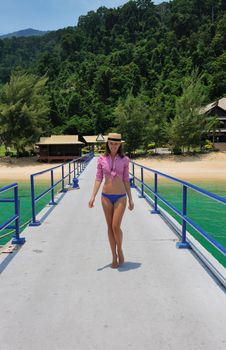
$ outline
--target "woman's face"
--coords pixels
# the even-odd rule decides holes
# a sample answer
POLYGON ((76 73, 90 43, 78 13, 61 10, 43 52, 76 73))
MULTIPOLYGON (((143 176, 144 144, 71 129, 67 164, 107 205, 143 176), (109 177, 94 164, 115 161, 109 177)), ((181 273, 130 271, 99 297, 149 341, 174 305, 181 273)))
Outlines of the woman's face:
POLYGON ((112 141, 108 141, 108 145, 111 153, 115 154, 117 153, 119 148, 121 144, 122 143, 112 141))

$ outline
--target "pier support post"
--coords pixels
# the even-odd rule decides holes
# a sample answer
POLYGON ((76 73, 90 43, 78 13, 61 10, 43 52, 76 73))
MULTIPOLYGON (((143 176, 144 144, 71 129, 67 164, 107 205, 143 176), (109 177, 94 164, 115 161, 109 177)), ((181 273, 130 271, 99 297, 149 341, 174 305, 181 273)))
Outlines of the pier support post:
POLYGON ((36 219, 36 214, 35 201, 35 197, 34 180, 34 175, 32 175, 30 176, 31 190, 31 197, 32 213, 32 219, 30 224, 28 225, 31 226, 37 226, 41 225, 41 222, 37 220, 36 219))
POLYGON ((130 183, 130 187, 132 188, 136 188, 136 186, 134 180, 134 163, 132 163, 132 177, 129 179, 130 183))
MULTIPOLYGON (((186 241, 186 226, 187 224, 185 219, 183 219, 182 224, 182 238, 181 242, 177 242, 176 247, 179 248, 191 249, 191 248, 190 244, 186 241)), ((187 188, 184 184, 183 186, 183 216, 186 216, 187 212, 187 188)))
POLYGON ((129 180, 130 182, 130 186, 131 188, 135 188, 136 187, 134 183, 134 178, 130 178, 129 180))
POLYGON ((53 170, 51 170, 51 189, 52 187, 51 192, 51 202, 48 204, 52 205, 56 205, 57 204, 54 199, 54 183, 53 170))
POLYGON ((75 188, 79 188, 79 182, 78 178, 74 177, 76 178, 73 178, 72 183, 72 187, 75 188))
POLYGON ((153 214, 160 214, 160 212, 157 207, 158 200, 157 196, 158 188, 158 180, 157 173, 155 173, 154 176, 154 191, 155 195, 154 200, 154 209, 150 212, 153 214))
POLYGON ((139 198, 145 198, 144 193, 144 178, 143 171, 143 167, 141 167, 141 196, 140 194, 139 198))
POLYGON ((21 237, 20 236, 20 203, 18 191, 18 186, 17 186, 15 187, 14 188, 15 207, 15 215, 17 215, 17 218, 15 222, 15 234, 13 235, 12 244, 17 244, 21 245, 25 243, 25 238, 21 237))

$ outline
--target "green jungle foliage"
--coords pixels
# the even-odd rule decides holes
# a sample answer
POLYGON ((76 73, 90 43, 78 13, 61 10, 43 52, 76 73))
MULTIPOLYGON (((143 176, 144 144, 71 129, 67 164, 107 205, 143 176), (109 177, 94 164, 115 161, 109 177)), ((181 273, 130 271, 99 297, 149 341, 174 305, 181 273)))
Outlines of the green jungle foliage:
MULTIPOLYGON (((128 134, 135 135, 136 141, 148 150, 148 144, 153 142, 158 146, 170 141, 173 146, 188 147, 200 144, 200 131, 192 128, 190 137, 186 145, 181 134, 176 135, 177 126, 185 123, 189 133, 191 123, 195 124, 199 118, 197 111, 201 101, 203 105, 225 95, 226 77, 226 2, 222 0, 175 0, 155 6, 151 0, 130 1, 117 9, 101 7, 95 12, 91 11, 80 17, 77 26, 67 28, 51 32, 41 37, 25 37, 0 40, 0 88, 6 89, 5 84, 9 84, 13 76, 35 79, 46 79, 43 90, 38 92, 35 110, 39 103, 44 91, 46 95, 42 107, 42 112, 36 116, 34 121, 33 138, 28 139, 32 142, 41 135, 58 134, 90 134, 105 133, 111 130, 122 130, 129 151, 133 151, 137 146, 128 134), (192 103, 192 113, 189 108, 189 103, 192 103), (46 127, 42 126, 46 121, 46 127)), ((3 112, 0 106, 0 138, 4 141, 2 128, 3 112)), ((198 123, 201 131, 205 122, 202 117, 198 123)), ((22 135, 24 142, 27 137, 25 129, 22 135)), ((21 96, 17 96, 17 104, 21 103, 21 96)), ((15 139, 14 147, 21 147, 15 139)), ((211 119, 212 125, 216 125, 216 120, 211 119)), ((19 110, 17 116, 21 117, 19 110)))
POLYGON ((5 84, 0 91, 0 119, 1 123, 0 130, 0 134, 1 140, 6 147, 12 147, 16 149, 17 154, 24 153, 27 146, 32 146, 42 134, 44 130, 47 130, 49 122, 46 116, 49 112, 49 103, 47 94, 44 94, 47 78, 40 78, 34 75, 13 73, 10 79, 10 82, 5 84))

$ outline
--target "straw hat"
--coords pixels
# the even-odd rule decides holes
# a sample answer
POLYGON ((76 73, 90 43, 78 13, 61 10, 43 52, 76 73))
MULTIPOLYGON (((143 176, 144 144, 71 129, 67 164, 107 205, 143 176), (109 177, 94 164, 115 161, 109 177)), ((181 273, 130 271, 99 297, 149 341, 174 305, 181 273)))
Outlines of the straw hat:
POLYGON ((124 143, 125 141, 121 139, 121 134, 117 133, 109 133, 107 137, 107 141, 111 141, 120 143, 124 143))

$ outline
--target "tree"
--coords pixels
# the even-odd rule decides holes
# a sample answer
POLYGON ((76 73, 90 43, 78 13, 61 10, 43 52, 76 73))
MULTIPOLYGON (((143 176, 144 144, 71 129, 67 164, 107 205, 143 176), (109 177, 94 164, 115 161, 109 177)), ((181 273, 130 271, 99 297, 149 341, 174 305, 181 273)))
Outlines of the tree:
POLYGON ((155 150, 156 152, 156 148, 161 146, 168 141, 167 129, 168 125, 166 115, 166 111, 159 96, 158 97, 152 100, 152 104, 149 108, 149 119, 147 125, 145 129, 144 140, 144 145, 147 150, 148 148, 148 144, 153 143, 155 144, 155 150))
POLYGON ((212 141, 213 143, 215 142, 215 138, 217 134, 217 132, 220 132, 221 124, 221 123, 217 117, 215 116, 208 115, 207 119, 206 120, 206 129, 207 135, 209 138, 212 137, 212 141))
POLYGON ((156 95, 157 90, 164 94, 164 109, 167 113, 168 120, 175 117, 175 97, 181 95, 181 82, 184 77, 189 75, 193 68, 197 66, 200 72, 205 72, 206 84, 210 87, 208 103, 225 96, 226 76, 226 41, 225 37, 226 29, 226 2, 222 0, 179 0, 163 1, 160 5, 150 0, 131 0, 122 6, 112 9, 104 7, 80 17, 77 26, 69 27, 48 33, 39 37, 19 37, 0 39, 0 85, 9 82, 11 73, 18 65, 30 73, 41 76, 45 74, 49 79, 47 84, 50 97, 51 118, 52 126, 59 129, 67 124, 68 120, 75 116, 80 118, 86 116, 91 119, 96 128, 104 133, 115 126, 112 111, 116 108, 119 98, 125 99, 130 90, 135 97, 142 91, 152 100, 156 95))
POLYGON ((48 79, 44 77, 41 78, 34 75, 19 72, 11 75, 10 82, 3 86, 0 92, 0 138, 2 143, 6 146, 10 146, 15 148, 18 154, 24 151, 26 146, 31 146, 38 140, 41 134, 49 131, 49 122, 47 118, 49 111, 49 103, 47 94, 45 94, 45 85, 48 79))
POLYGON ((73 134, 86 135, 93 134, 95 131, 95 120, 92 119, 85 115, 85 116, 80 117, 75 115, 68 120, 65 125, 62 126, 60 130, 60 133, 67 134, 73 134))
POLYGON ((144 129, 147 123, 148 117, 148 109, 145 103, 142 94, 135 97, 130 93, 125 100, 119 100, 118 104, 115 110, 115 114, 116 118, 117 128, 120 133, 122 133, 124 139, 126 143, 126 149, 128 152, 130 154, 136 150, 142 143, 143 139, 144 129))
POLYGON ((206 119, 205 115, 201 113, 201 109, 206 99, 207 94, 207 90, 202 81, 203 77, 199 75, 197 70, 194 70, 190 77, 186 77, 183 84, 182 89, 182 95, 176 99, 176 116, 171 122, 169 133, 171 144, 175 147, 186 147, 189 149, 192 145, 193 147, 200 146, 201 148, 201 143, 202 137, 206 131, 206 119))

